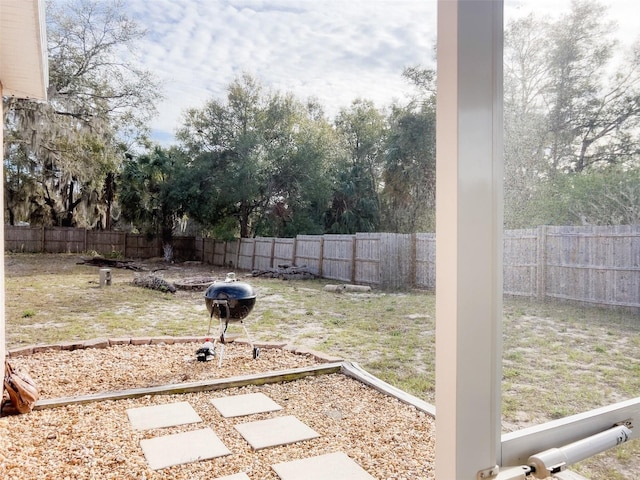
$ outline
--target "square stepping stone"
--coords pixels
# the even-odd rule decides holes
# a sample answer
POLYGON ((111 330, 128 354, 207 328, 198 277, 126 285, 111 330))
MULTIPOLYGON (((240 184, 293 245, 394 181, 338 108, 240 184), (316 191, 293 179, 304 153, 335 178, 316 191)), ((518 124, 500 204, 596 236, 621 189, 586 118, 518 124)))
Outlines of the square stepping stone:
POLYGON ((127 409, 127 415, 132 425, 135 430, 146 430, 156 428, 160 428, 201 422, 203 421, 188 402, 178 402, 169 404, 127 409))
POLYGON ((191 431, 182 433, 141 440, 140 444, 150 468, 154 470, 158 470, 172 466, 210 459, 231 454, 231 452, 210 428, 191 431))
POLYGON ((241 434, 254 450, 283 445, 319 437, 319 434, 302 422, 293 416, 283 416, 265 420, 245 423, 236 425, 235 429, 241 434))
POLYGON ((281 480, 324 480, 328 479, 335 480, 375 480, 375 478, 368 473, 354 461, 344 453, 339 452, 271 465, 281 480))
POLYGON ((250 480, 250 479, 244 472, 228 476, 220 477, 219 477, 214 480, 250 480))
POLYGON ((250 394, 235 395, 212 399, 211 402, 221 414, 225 418, 235 417, 280 410, 283 408, 267 396, 262 393, 252 393, 250 394))

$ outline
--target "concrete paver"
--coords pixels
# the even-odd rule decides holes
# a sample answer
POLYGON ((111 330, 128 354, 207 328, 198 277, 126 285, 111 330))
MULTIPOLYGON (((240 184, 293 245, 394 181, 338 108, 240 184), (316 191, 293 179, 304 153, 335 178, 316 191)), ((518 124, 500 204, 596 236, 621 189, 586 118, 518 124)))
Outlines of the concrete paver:
POLYGON ((275 464, 271 466, 282 480, 375 480, 375 478, 368 473, 354 461, 344 453, 340 452, 275 464))
POLYGON ((156 470, 168 467, 197 461, 210 459, 231 454, 231 452, 210 428, 141 440, 140 444, 150 468, 156 470))
POLYGON ((319 437, 320 435, 294 416, 283 416, 270 419, 239 424, 234 427, 245 439, 251 446, 255 450, 297 442, 319 437))
POLYGON ((251 393, 249 394, 235 395, 211 399, 211 402, 224 418, 228 418, 281 410, 283 408, 263 393, 251 393))
POLYGON ((156 428, 160 428, 202 422, 202 420, 188 402, 179 402, 169 404, 127 409, 127 414, 134 430, 146 430, 156 428))

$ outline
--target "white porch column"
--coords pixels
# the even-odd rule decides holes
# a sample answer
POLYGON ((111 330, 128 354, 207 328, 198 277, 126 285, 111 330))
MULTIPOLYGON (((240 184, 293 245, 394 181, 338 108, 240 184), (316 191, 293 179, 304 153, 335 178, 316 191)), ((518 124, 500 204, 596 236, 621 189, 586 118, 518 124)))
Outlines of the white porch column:
MULTIPOLYGON (((48 72, 45 15, 45 0, 0 0, 0 94, 26 98, 47 100, 48 72)), ((2 259, 0 266, 0 375, 4 379, 4 359, 6 352, 4 270, 4 182, 2 173, 0 173, 0 211, 2 215, 0 225, 0 237, 2 241, 0 248, 2 259)), ((0 150, 4 158, 3 140, 2 136, 4 125, 0 125, 0 150)), ((0 118, 5 119, 0 106, 0 118)), ((0 383, 0 394, 3 388, 0 383)))
POLYGON ((472 480, 495 474, 492 468, 498 463, 500 443, 501 394, 502 236, 502 74, 503 0, 438 0, 437 158, 436 237, 437 252, 436 275, 436 478, 444 480, 472 480))

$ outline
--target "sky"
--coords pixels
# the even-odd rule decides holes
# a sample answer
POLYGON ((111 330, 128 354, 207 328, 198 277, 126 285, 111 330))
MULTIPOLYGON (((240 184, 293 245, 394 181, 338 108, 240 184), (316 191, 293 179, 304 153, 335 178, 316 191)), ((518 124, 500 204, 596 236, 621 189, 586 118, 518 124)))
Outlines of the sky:
MULTIPOLYGON (((388 106, 395 100, 401 101, 412 89, 401 74, 405 66, 435 66, 434 49, 436 38, 436 0, 128 0, 123 3, 127 13, 149 32, 137 48, 138 59, 162 84, 165 98, 158 106, 158 115, 152 122, 152 139, 163 145, 169 145, 186 109, 202 107, 206 101, 214 99, 224 102, 228 85, 244 72, 254 75, 266 87, 281 92, 291 92, 299 99, 316 98, 331 118, 357 98, 371 99, 378 107, 388 106)), ((618 34, 629 44, 638 37, 639 25, 637 0, 609 0, 610 16, 619 23, 618 34)), ((505 22, 531 11, 552 16, 569 9, 570 0, 505 0, 505 22)))

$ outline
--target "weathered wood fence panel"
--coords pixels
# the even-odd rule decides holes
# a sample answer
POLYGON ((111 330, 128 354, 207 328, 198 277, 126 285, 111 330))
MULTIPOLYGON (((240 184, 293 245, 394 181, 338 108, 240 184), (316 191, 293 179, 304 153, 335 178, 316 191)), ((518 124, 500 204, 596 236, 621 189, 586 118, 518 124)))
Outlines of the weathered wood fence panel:
POLYGON ((238 263, 238 256, 240 253, 239 248, 240 250, 240 240, 234 240, 230 242, 226 242, 227 245, 225 250, 226 260, 225 266, 226 264, 230 267, 235 267, 238 263))
POLYGON ((640 225, 607 227, 596 226, 582 227, 547 227, 546 273, 545 278, 545 296, 582 302, 597 305, 610 305, 622 307, 640 307, 640 225))
POLYGON ((190 260, 194 258, 194 237, 175 237, 172 241, 173 257, 178 259, 185 260, 190 260))
POLYGON ((44 242, 47 247, 49 252, 54 253, 78 253, 86 251, 85 235, 83 230, 58 227, 52 227, 44 230, 45 239, 44 242))
POLYGON ((505 231, 503 240, 504 256, 505 262, 503 266, 504 283, 503 292, 508 295, 525 296, 537 296, 537 283, 538 265, 537 261, 538 253, 538 231, 535 229, 522 229, 518 230, 505 231))
POLYGON ((377 233, 357 233, 355 237, 355 254, 353 262, 354 269, 352 276, 353 282, 357 284, 376 285, 381 285, 382 281, 381 274, 381 260, 384 256, 381 246, 383 234, 377 233))
POLYGON ((415 285, 420 288, 435 289, 435 233, 417 233, 415 236, 415 285))
POLYGON ((46 251, 44 243, 44 228, 20 227, 13 227, 6 225, 4 231, 5 250, 7 251, 33 253, 46 251))
POLYGON ((273 262, 273 266, 276 267, 279 265, 291 265, 294 263, 296 246, 296 239, 290 238, 274 238, 273 262))
MULTIPOLYGON (((102 255, 120 255, 130 258, 151 258, 163 255, 161 240, 157 239, 149 239, 145 236, 114 231, 97 231, 82 229, 62 227, 25 227, 5 226, 5 250, 10 251, 34 253, 75 253, 96 252, 102 255)), ((174 254, 192 256, 194 250, 193 237, 186 237, 175 242, 173 246, 174 254)))
POLYGON ((255 239, 241 239, 239 242, 239 250, 237 267, 241 269, 248 270, 252 270, 253 266, 255 251, 255 239))
MULTIPOLYGON (((508 295, 569 300, 595 305, 640 308, 640 225, 607 227, 561 227, 543 226, 532 229, 504 231, 504 293, 508 295)), ((435 235, 430 233, 407 235, 380 233, 359 233, 355 235, 301 235, 293 239, 259 238, 222 241, 207 238, 177 237, 173 245, 174 256, 182 260, 196 259, 218 266, 248 270, 269 269, 279 264, 306 265, 310 271, 324 278, 396 289, 417 287, 435 289, 435 235)), ((83 229, 5 226, 5 250, 20 252, 77 253, 94 251, 106 255, 117 253, 129 258, 148 258, 163 255, 161 240, 120 232, 87 231, 83 229)))
POLYGON ((105 255, 115 253, 119 253, 123 255, 126 249, 126 240, 127 235, 125 232, 105 231, 85 230, 86 246, 82 251, 94 251, 100 254, 105 255))
POLYGON ((209 241, 209 238, 201 237, 197 237, 194 241, 194 255, 193 259, 199 261, 212 264, 210 260, 212 257, 212 246, 209 241))
POLYGON ((213 260, 211 264, 219 266, 226 266, 226 242, 213 240, 213 260))
POLYGON ((275 238, 261 237, 254 238, 255 248, 254 260, 252 269, 265 270, 273 267, 273 261, 275 242, 275 238))
POLYGON ((160 239, 149 239, 143 235, 134 235, 126 234, 126 244, 121 253, 127 258, 150 258, 163 256, 162 247, 160 239))
POLYGON ((379 284, 382 288, 389 289, 398 289, 409 288, 415 285, 415 261, 416 257, 415 242, 416 239, 414 235, 406 234, 393 234, 385 233, 380 235, 380 265, 379 284))
POLYGON ((354 235, 324 235, 322 266, 323 278, 338 280, 348 282, 354 282, 355 239, 354 235))
POLYGON ((298 235, 296 238, 297 242, 294 261, 294 265, 299 266, 306 266, 310 272, 318 276, 323 276, 322 265, 322 260, 324 256, 324 237, 319 235, 298 235))

